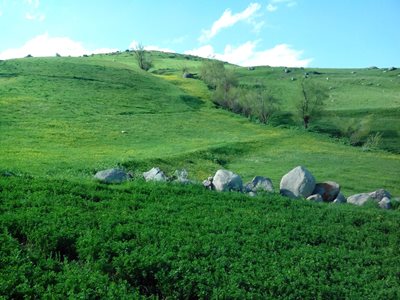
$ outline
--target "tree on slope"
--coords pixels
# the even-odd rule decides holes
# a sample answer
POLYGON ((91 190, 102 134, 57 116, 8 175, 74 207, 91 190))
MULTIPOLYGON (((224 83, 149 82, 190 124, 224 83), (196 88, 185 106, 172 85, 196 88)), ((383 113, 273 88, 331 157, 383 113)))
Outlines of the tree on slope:
POLYGON ((302 97, 300 97, 296 105, 297 111, 303 122, 304 128, 307 129, 311 121, 320 117, 323 112, 325 105, 324 101, 328 98, 327 90, 319 86, 318 86, 309 79, 303 79, 301 83, 302 97))
POLYGON ((133 51, 135 55, 139 68, 143 70, 148 71, 153 65, 151 59, 148 54, 143 45, 139 43, 135 48, 133 51))

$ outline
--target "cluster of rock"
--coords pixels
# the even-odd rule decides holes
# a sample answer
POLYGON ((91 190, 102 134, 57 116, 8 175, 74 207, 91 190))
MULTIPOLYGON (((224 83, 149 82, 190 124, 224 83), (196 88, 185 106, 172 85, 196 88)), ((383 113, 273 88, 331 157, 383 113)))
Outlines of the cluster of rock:
MULTIPOLYGON (((280 182, 280 194, 293 199, 300 198, 305 198, 310 201, 319 202, 348 203, 361 206, 370 202, 376 202, 381 208, 390 209, 394 200, 388 191, 381 189, 371 192, 352 195, 347 198, 340 192, 341 186, 337 183, 332 181, 328 181, 317 183, 313 175, 304 166, 298 166, 283 176, 280 182)), ((251 196, 255 196, 261 192, 266 192, 273 193, 275 190, 271 179, 261 176, 256 176, 250 182, 243 184, 242 178, 237 174, 230 171, 221 169, 216 172, 215 175, 208 178, 202 182, 203 186, 208 189, 223 192, 233 191, 245 193, 251 196)), ((184 184, 196 183, 188 179, 188 173, 185 169, 181 170, 176 170, 172 178, 168 178, 157 166, 142 174, 145 181, 151 181, 162 182, 173 181, 184 184)), ((105 183, 119 183, 131 179, 132 175, 120 169, 107 169, 109 170, 100 171, 95 174, 95 178, 105 183)))

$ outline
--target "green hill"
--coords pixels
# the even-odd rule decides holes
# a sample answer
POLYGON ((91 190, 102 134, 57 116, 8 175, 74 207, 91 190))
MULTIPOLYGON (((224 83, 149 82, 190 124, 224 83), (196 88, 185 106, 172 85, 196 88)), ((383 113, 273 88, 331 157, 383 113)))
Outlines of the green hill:
POLYGON ((319 181, 332 180, 340 183, 345 195, 385 188, 395 196, 400 195, 400 158, 395 149, 399 143, 399 71, 385 72, 381 70, 294 70, 285 74, 282 68, 258 67, 253 71, 229 65, 238 75, 242 85, 252 88, 256 81, 263 81, 282 102, 282 117, 290 114, 299 91, 299 80, 307 71, 317 81, 332 88, 327 117, 314 124, 311 132, 301 129, 294 118, 281 126, 263 125, 214 106, 208 88, 201 80, 181 78, 182 67, 197 74, 202 63, 198 57, 153 52, 155 68, 146 73, 137 68, 131 52, 85 57, 27 58, 0 62, 0 297, 12 299, 30 298, 113 299, 163 298, 300 299, 318 298, 329 299, 396 299, 400 297, 399 258, 399 210, 386 211, 370 207, 309 202, 284 198, 277 194, 264 194, 253 198, 237 193, 214 193, 196 185, 146 183, 137 177, 155 165, 172 175, 177 168, 186 168, 191 179, 201 181, 223 167, 241 175, 246 182, 256 175, 270 176, 277 190, 282 176, 295 166, 305 165, 319 181), (371 131, 383 132, 385 150, 364 151, 359 147, 351 147, 345 141, 314 132, 320 128, 333 135, 338 129, 335 122, 350 119, 360 120, 371 114, 371 131), (106 185, 93 181, 95 171, 115 166, 123 167, 137 175, 135 180, 119 185, 106 185))
MULTIPOLYGON (((329 138, 295 129, 288 130, 255 124, 242 117, 214 108, 210 100, 209 91, 200 80, 181 79, 180 70, 183 65, 196 71, 201 63, 200 59, 172 54, 158 54, 155 58, 155 65, 160 67, 152 72, 164 75, 154 75, 138 70, 131 53, 116 54, 77 58, 32 58, 0 62, 1 150, 3 154, 0 161, 0 169, 42 176, 90 178, 95 170, 122 164, 129 167, 142 166, 133 170, 141 172, 157 163, 169 171, 184 166, 195 179, 202 180, 220 167, 229 168, 239 173, 247 180, 257 174, 271 177, 277 186, 282 175, 297 165, 306 165, 319 180, 334 180, 341 183, 346 193, 354 193, 383 187, 396 194, 400 193, 398 177, 400 164, 399 155, 376 151, 365 154, 361 149, 335 143, 329 138)), ((293 84, 280 69, 265 68, 253 71, 239 70, 244 78, 253 74, 269 82, 278 89, 277 81, 293 84), (280 81, 279 76, 286 77, 280 81)), ((395 128, 399 118, 395 115, 396 97, 388 107, 382 105, 381 110, 390 111, 394 119, 385 118, 387 126, 395 128)), ((351 108, 364 109, 355 103, 344 108, 346 112, 351 108)), ((388 93, 396 94, 397 89, 391 88, 388 93)), ((355 75, 345 71, 348 76, 355 75)))

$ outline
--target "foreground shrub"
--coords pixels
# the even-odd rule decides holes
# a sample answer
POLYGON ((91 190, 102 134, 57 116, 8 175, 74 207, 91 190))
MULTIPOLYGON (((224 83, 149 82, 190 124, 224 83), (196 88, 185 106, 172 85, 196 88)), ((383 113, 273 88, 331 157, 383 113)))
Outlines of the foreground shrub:
POLYGON ((133 182, 122 185, 78 184, 70 182, 12 177, 0 178, 0 296, 7 298, 32 298, 53 297, 123 299, 143 297, 176 298, 222 298, 241 299, 268 298, 301 299, 319 298, 328 299, 398 299, 400 290, 399 273, 399 212, 362 208, 344 205, 315 204, 300 200, 291 200, 272 194, 251 198, 235 193, 217 193, 204 190, 198 186, 186 186, 133 182))

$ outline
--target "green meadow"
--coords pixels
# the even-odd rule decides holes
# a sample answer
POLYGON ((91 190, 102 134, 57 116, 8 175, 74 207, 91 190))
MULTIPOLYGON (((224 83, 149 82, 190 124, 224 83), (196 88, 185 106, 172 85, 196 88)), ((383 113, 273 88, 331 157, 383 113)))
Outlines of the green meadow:
MULTIPOLYGON (((131 53, 75 58, 33 58, 1 62, 0 68, 1 142, 2 157, 0 167, 4 170, 41 176, 48 176, 90 179, 94 171, 119 165, 128 166, 142 166, 131 170, 141 172, 158 162, 169 171, 182 167, 186 167, 194 179, 201 180, 222 167, 234 170, 247 180, 258 174, 271 177, 276 185, 286 172, 297 165, 306 165, 319 180, 335 180, 340 183, 347 194, 383 187, 399 195, 398 178, 400 163, 398 155, 383 151, 364 152, 359 148, 336 142, 331 138, 292 127, 288 129, 256 124, 244 118, 214 107, 210 100, 210 92, 200 80, 181 78, 181 69, 183 65, 196 72, 201 64, 199 59, 171 54, 158 54, 154 59, 154 63, 158 68, 149 73, 139 70, 131 53)), ((296 97, 298 82, 289 80, 294 74, 286 74, 279 68, 275 69, 267 67, 249 71, 245 68, 238 70, 241 80, 245 85, 251 76, 264 80, 276 90, 287 93, 282 110, 291 108, 290 100, 296 97)), ((337 79, 329 79, 338 87, 337 105, 328 104, 328 110, 343 110, 342 118, 355 108, 355 116, 367 106, 360 103, 364 88, 360 88, 357 93, 350 90, 349 105, 343 99, 344 87, 340 87, 340 80, 357 75, 347 71, 337 70, 337 79)), ((400 99, 393 82, 383 105, 373 92, 370 96, 371 109, 380 110, 393 118, 385 117, 382 126, 391 127, 395 133, 399 120, 396 114, 400 99)), ((365 74, 371 71, 377 78, 380 71, 383 82, 387 75, 379 70, 364 70, 365 74)), ((301 77, 303 70, 294 70, 301 77)), ((399 139, 392 137, 397 144, 399 139)))
POLYGON ((349 195, 383 188, 400 197, 400 72, 372 68, 358 69, 292 69, 286 74, 284 68, 258 67, 254 70, 226 65, 237 74, 240 85, 249 89, 262 82, 280 102, 280 111, 273 123, 266 125, 216 107, 211 100, 211 92, 200 79, 182 79, 182 68, 199 75, 202 59, 186 55, 152 52, 154 66, 148 73, 139 69, 131 52, 83 57, 27 58, 0 62, 0 175, 0 237, 1 241, 0 274, 0 296, 13 299, 50 297, 75 299, 200 298, 264 299, 269 298, 300 299, 311 298, 334 299, 398 298, 400 289, 399 224, 399 210, 385 211, 372 207, 310 203, 303 200, 290 200, 275 194, 264 194, 254 198, 232 193, 219 194, 205 190, 198 185, 191 186, 145 183, 139 176, 156 165, 170 175, 177 169, 186 168, 190 179, 200 182, 222 168, 237 172, 246 183, 257 174, 271 178, 277 191, 282 176, 297 165, 306 166, 319 181, 333 180, 339 183, 344 194, 349 195), (329 89, 325 113, 305 131, 294 112, 296 100, 301 96, 300 83, 306 72, 314 82, 329 89), (381 148, 367 151, 351 145, 339 132, 343 123, 367 120, 370 133, 382 133, 381 148), (135 180, 119 185, 104 185, 93 180, 94 172, 119 166, 134 173, 135 180))

